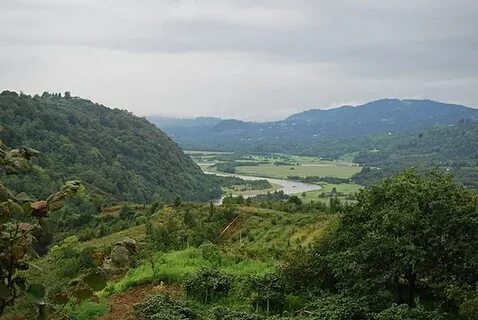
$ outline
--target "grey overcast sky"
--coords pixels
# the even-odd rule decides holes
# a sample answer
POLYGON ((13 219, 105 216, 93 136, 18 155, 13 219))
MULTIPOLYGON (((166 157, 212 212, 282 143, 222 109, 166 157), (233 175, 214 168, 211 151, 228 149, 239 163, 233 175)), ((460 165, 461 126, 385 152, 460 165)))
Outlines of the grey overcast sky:
POLYGON ((112 107, 127 109, 138 115, 156 114, 181 117, 211 115, 254 120, 275 120, 301 110, 359 103, 385 97, 412 98, 426 98, 478 107, 478 0, 163 0, 0 0, 0 90, 7 89, 29 93, 72 91, 73 95, 85 97, 112 107))

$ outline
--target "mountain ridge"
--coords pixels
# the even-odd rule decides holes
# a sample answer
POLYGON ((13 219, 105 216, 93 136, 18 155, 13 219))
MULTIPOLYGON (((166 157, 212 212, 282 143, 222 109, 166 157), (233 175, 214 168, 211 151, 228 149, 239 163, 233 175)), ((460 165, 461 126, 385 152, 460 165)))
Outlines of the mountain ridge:
POLYGON ((85 183, 92 191, 112 200, 139 202, 157 200, 171 200, 178 196, 188 200, 207 200, 220 195, 220 190, 180 148, 175 142, 162 131, 144 119, 124 110, 114 109, 81 98, 45 93, 41 96, 32 96, 5 91, 0 96, 0 138, 9 147, 29 146, 42 152, 36 161, 37 169, 21 180, 15 177, 2 177, 2 181, 13 190, 26 191, 33 196, 39 197, 55 189, 65 180, 78 179, 85 183))
MULTIPOLYGON (((232 119, 223 119, 207 125, 196 125, 193 120, 190 127, 164 127, 165 131, 169 134, 182 146, 189 149, 209 149, 229 151, 236 148, 240 148, 245 144, 253 144, 257 150, 262 150, 265 146, 270 149, 270 145, 280 145, 272 149, 276 152, 282 152, 280 144, 288 143, 292 144, 302 140, 312 141, 362 137, 371 135, 399 133, 415 129, 454 124, 462 120, 471 121, 478 121, 478 109, 456 104, 444 103, 431 100, 405 99, 380 99, 356 106, 345 106, 329 109, 312 109, 291 115, 283 120, 266 122, 255 122, 232 119)), ((162 123, 151 121, 161 128, 162 123)))

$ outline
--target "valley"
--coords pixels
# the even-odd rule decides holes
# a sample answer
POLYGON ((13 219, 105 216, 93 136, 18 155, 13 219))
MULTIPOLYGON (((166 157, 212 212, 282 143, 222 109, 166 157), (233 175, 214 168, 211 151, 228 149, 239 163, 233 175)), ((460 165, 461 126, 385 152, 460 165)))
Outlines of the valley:
POLYGON ((478 1, 439 0, 361 1, 279 1, 169 0, 165 1, 1 0, 0 5, 0 320, 478 320, 478 1))
MULTIPOLYGON (((46 94, 34 97, 5 91, 0 96, 1 138, 5 143, 0 145, 1 166, 0 203, 4 231, 3 253, 15 263, 3 266, 7 276, 0 286, 0 301, 5 319, 146 320, 160 319, 235 320, 303 320, 308 319, 345 320, 474 319, 476 272, 476 245, 478 196, 475 190, 477 124, 471 120, 444 126, 425 127, 400 133, 312 141, 294 140, 294 149, 281 145, 264 149, 262 143, 250 139, 247 150, 237 149, 234 141, 223 148, 183 151, 179 144, 144 119, 76 97, 46 94)), ((170 121, 169 125, 180 125, 186 132, 195 122, 170 121)), ((219 124, 216 118, 201 119, 203 125, 219 124)))
MULTIPOLYGON (((248 197, 280 191, 288 195, 297 195, 303 197, 307 201, 328 201, 331 195, 331 191, 335 190, 333 196, 344 199, 360 190, 361 186, 350 182, 352 176, 360 171, 361 167, 356 164, 342 160, 333 161, 323 160, 319 158, 283 154, 263 155, 239 154, 223 152, 205 151, 185 151, 205 173, 223 176, 232 176, 248 181, 266 180, 271 184, 271 188, 254 190, 245 188, 240 185, 222 189, 224 194, 248 197), (303 181, 315 179, 315 183, 308 183, 303 181), (326 183, 332 181, 337 183, 326 183), (320 192, 323 187, 324 191, 320 192)), ((223 197, 219 200, 214 203, 221 203, 223 197)))

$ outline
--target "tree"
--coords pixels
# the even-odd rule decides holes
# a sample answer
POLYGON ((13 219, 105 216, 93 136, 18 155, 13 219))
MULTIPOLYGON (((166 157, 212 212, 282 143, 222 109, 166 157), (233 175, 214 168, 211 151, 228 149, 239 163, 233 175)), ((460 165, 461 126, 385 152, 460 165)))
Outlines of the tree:
POLYGON ((211 302, 222 296, 227 296, 231 290, 232 280, 230 276, 215 269, 203 267, 194 274, 184 281, 183 285, 186 291, 188 297, 192 297, 206 304, 211 302))
POLYGON ((260 308, 268 314, 272 311, 277 312, 282 311, 285 297, 283 283, 278 275, 274 273, 267 273, 267 274, 251 276, 246 282, 246 286, 245 290, 249 295, 250 302, 257 312, 258 312, 260 308))
POLYGON ((135 213, 132 207, 127 205, 124 205, 121 209, 119 215, 120 218, 124 220, 132 220, 134 216, 135 213))
MULTIPOLYGON (((81 185, 77 182, 71 182, 66 184, 60 192, 50 196, 47 200, 35 201, 31 199, 24 193, 15 195, 0 183, 0 262, 0 316, 4 312, 6 307, 13 305, 20 294, 24 293, 29 299, 40 307, 40 314, 43 313, 45 302, 45 286, 33 283, 27 286, 25 278, 18 272, 29 269, 29 259, 36 254, 33 249, 34 242, 33 231, 41 229, 40 220, 47 215, 47 211, 54 211, 60 208, 64 199, 74 194, 81 185)), ((6 174, 18 174, 29 169, 29 160, 39 153, 35 150, 28 148, 21 148, 8 151, 3 147, 0 140, 0 171, 6 174)))
MULTIPOLYGON (((345 210, 336 227, 331 229, 327 235, 320 238, 300 262, 306 266, 298 281, 307 281, 304 286, 314 283, 322 289, 342 292, 360 297, 368 297, 372 307, 381 310, 393 303, 407 305, 411 308, 415 308, 417 298, 430 304, 435 304, 435 308, 446 305, 451 309, 457 310, 461 304, 473 301, 470 296, 478 281, 478 211, 477 195, 459 185, 447 174, 437 171, 421 174, 412 169, 360 192, 357 197, 357 203, 345 210), (324 278, 332 279, 325 287, 324 278)), ((290 262, 285 268, 286 272, 294 270, 295 262, 290 262)))
POLYGON ((173 206, 177 208, 181 206, 182 204, 182 202, 181 197, 178 196, 174 199, 173 206))

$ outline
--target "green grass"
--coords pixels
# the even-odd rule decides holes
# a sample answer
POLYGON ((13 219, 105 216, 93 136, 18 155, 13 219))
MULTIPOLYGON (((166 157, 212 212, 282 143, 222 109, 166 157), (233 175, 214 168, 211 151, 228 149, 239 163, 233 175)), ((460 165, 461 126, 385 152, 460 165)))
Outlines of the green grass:
POLYGON ((123 240, 127 237, 133 238, 134 240, 138 241, 142 240, 145 236, 145 225, 139 225, 117 232, 113 233, 104 237, 98 238, 83 242, 80 242, 78 245, 80 249, 90 247, 97 249, 101 249, 110 247, 116 243, 123 240))
POLYGON ((358 157, 359 152, 357 151, 355 152, 347 153, 341 156, 339 159, 340 160, 348 162, 353 162, 355 159, 357 155, 358 157))
POLYGON ((279 166, 271 164, 254 166, 242 166, 236 168, 236 172, 240 174, 258 176, 274 178, 285 179, 290 176, 299 176, 303 177, 310 176, 333 177, 344 178, 349 178, 356 173, 360 172, 361 168, 357 166, 328 163, 314 163, 313 166, 304 166, 303 164, 298 166, 289 166, 279 165, 279 166))
MULTIPOLYGON (((283 179, 287 179, 288 176, 295 175, 304 177, 309 176, 335 177, 348 178, 362 169, 358 166, 353 164, 356 153, 350 153, 344 155, 338 160, 333 161, 312 157, 282 154, 275 154, 271 156, 251 155, 241 155, 229 154, 234 161, 239 162, 254 162, 261 163, 257 166, 242 166, 236 167, 236 173, 241 174, 283 179), (275 165, 276 162, 286 162, 291 165, 275 165)), ((220 158, 223 154, 210 152, 199 156, 198 155, 190 154, 194 161, 200 164, 201 168, 205 171, 216 172, 216 168, 212 166, 221 161, 220 158)))
MULTIPOLYGON (((296 194, 303 202, 308 203, 312 201, 321 201, 327 203, 329 202, 329 198, 325 198, 319 197, 322 193, 330 193, 335 186, 337 192, 346 195, 348 195, 356 193, 364 187, 358 184, 350 183, 345 183, 341 184, 321 184, 322 188, 319 190, 310 191, 305 193, 305 198, 301 192, 296 194)), ((340 196, 339 199, 344 200, 340 196)))
POLYGON ((227 195, 231 194, 235 196, 241 195, 245 196, 246 195, 255 195, 259 193, 262 193, 273 192, 281 188, 281 186, 280 185, 271 183, 271 188, 261 189, 247 189, 247 185, 236 185, 231 187, 227 187, 223 188, 223 194, 227 195))
POLYGON ((156 280, 171 284, 176 283, 180 283, 190 274, 194 273, 201 267, 206 266, 210 267, 214 265, 221 270, 234 276, 241 277, 251 274, 259 274, 272 271, 274 266, 274 262, 267 262, 249 259, 247 260, 240 260, 231 256, 222 253, 220 263, 216 264, 204 258, 200 249, 194 248, 190 248, 163 254, 159 253, 154 256, 155 269, 153 270, 150 262, 143 262, 137 267, 128 271, 126 275, 118 281, 111 283, 102 291, 97 295, 104 297, 127 290, 129 288, 149 283, 156 280))
POLYGON ((107 303, 103 300, 99 302, 95 302, 90 300, 80 302, 79 304, 73 306, 69 306, 66 310, 70 316, 77 320, 92 320, 99 319, 108 312, 109 308, 107 303))
POLYGON ((248 207, 241 207, 239 210, 240 216, 236 223, 223 235, 222 246, 236 252, 246 254, 247 256, 260 258, 267 257, 276 257, 295 247, 307 245, 317 236, 319 236, 332 217, 331 215, 313 215, 309 213, 289 213, 267 209, 248 207))

